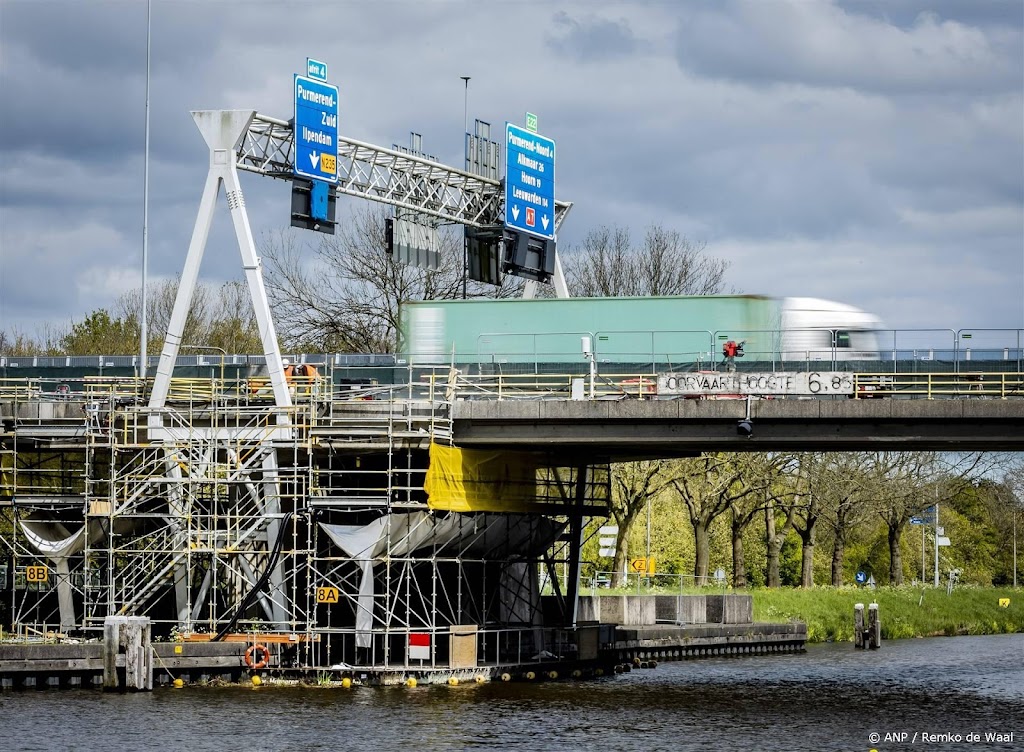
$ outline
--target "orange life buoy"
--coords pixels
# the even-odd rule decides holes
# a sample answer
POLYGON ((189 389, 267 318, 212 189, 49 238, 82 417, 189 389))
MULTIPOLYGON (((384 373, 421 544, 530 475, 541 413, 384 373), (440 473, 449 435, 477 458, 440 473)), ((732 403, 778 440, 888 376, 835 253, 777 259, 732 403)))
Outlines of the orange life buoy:
POLYGON ((247 666, 252 669, 261 669, 268 665, 270 658, 270 652, 267 647, 261 644, 254 644, 247 649, 245 653, 244 659, 247 666))

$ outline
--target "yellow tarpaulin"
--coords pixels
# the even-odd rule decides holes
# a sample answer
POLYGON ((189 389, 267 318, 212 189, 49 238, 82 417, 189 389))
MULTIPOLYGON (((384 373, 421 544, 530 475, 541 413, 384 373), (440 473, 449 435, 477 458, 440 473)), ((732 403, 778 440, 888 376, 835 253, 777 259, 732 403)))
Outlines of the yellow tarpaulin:
POLYGON ((430 461, 424 485, 430 509, 463 512, 552 512, 554 504, 539 502, 537 472, 541 457, 533 453, 463 449, 431 443, 430 448, 430 461))

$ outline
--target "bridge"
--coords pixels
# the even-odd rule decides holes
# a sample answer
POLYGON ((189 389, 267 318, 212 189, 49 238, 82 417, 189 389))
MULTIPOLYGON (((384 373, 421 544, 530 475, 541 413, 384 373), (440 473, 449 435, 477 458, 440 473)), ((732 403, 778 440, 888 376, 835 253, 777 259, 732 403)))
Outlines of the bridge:
POLYGON ((953 451, 1024 451, 1024 399, 1004 400, 966 399, 750 400, 676 400, 568 401, 473 400, 456 402, 452 407, 453 439, 457 446, 499 449, 550 449, 559 453, 608 461, 676 456, 711 451, 750 452, 783 451, 930 450, 953 451))
MULTIPOLYGON (((843 389, 823 396, 769 392, 686 393, 657 373, 602 374, 597 385, 593 359, 588 371, 506 377, 483 368, 414 368, 396 359, 371 365, 372 379, 336 359, 296 359, 319 364, 324 380, 287 381, 237 172, 289 177, 295 137, 287 122, 241 111, 195 113, 210 152, 210 167, 155 379, 147 379, 147 357, 98 358, 98 373, 75 373, 73 362, 0 361, 0 621, 22 636, 100 632, 108 615, 151 617, 155 634, 211 639, 259 633, 275 647, 274 664, 319 669, 344 664, 368 671, 419 668, 455 669, 462 661, 498 668, 510 660, 585 644, 576 630, 580 556, 586 519, 606 513, 609 489, 608 461, 730 450, 895 448, 1024 449, 1024 411, 1019 336, 992 371, 958 363, 952 372, 903 374, 894 351, 892 371, 832 374, 843 389), (226 193, 264 349, 256 359, 196 358, 184 378, 178 351, 220 187, 226 193), (519 468, 519 480, 532 494, 528 506, 462 509, 441 503, 424 488, 438 447, 532 450, 544 459, 519 468), (543 570, 550 582, 567 581, 544 605, 538 573, 543 570)), ((478 229, 500 225, 499 181, 338 136, 338 190, 478 229)), ((555 202, 557 226, 572 204, 555 202)))

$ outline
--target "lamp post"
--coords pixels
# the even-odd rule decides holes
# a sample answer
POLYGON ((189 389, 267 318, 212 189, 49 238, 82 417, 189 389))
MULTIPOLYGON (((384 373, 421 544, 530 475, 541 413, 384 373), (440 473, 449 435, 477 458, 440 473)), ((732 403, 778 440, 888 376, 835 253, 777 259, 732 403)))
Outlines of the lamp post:
MULTIPOLYGON (((471 76, 460 76, 464 83, 464 145, 466 165, 467 171, 469 168, 469 153, 470 135, 468 131, 468 86, 471 76)), ((463 282, 462 289, 462 297, 465 301, 467 297, 468 277, 468 241, 464 236, 463 282)))
POLYGON ((460 77, 464 82, 464 130, 468 135, 468 85, 471 78, 470 76, 462 76, 460 77))
POLYGON ((147 4, 147 62, 145 112, 145 145, 144 168, 144 193, 143 200, 144 204, 143 227, 141 312, 140 323, 140 359, 139 374, 141 379, 145 380, 147 373, 147 297, 148 257, 148 214, 149 168, 150 116, 150 78, 151 56, 151 0, 147 4))

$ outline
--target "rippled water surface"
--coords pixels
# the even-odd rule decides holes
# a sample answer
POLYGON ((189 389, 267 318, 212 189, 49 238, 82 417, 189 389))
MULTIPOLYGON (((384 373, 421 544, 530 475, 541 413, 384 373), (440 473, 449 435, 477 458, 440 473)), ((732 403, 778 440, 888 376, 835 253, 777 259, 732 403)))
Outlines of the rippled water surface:
POLYGON ((471 749, 540 750, 864 750, 1024 750, 1024 635, 887 641, 879 651, 855 651, 851 644, 811 646, 805 655, 728 658, 662 664, 656 668, 586 682, 502 683, 449 687, 324 689, 269 687, 188 688, 133 695, 110 695, 91 690, 0 693, 0 750, 375 750, 402 751, 471 749), (961 735, 961 741, 926 741, 920 733, 961 735), (984 742, 985 733, 1012 733, 1014 742, 984 742), (909 734, 903 743, 884 740, 886 734, 909 734), (984 740, 971 743, 966 734, 978 732, 984 740))

